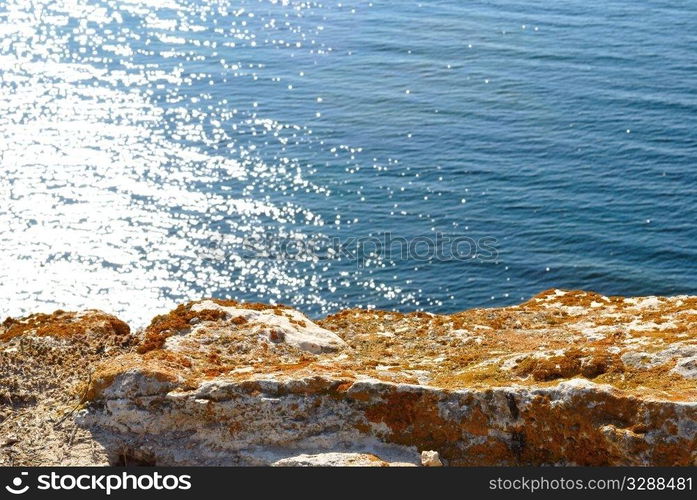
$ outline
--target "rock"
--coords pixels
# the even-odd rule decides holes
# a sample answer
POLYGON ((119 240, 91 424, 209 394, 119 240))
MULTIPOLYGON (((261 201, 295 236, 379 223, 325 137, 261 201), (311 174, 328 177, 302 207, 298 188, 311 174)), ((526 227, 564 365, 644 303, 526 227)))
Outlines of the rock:
POLYGON ((83 400, 94 363, 128 351, 136 344, 127 324, 104 312, 92 310, 81 312, 56 311, 52 314, 36 314, 22 318, 8 318, 0 326, 0 464, 30 466, 73 465, 88 465, 109 464, 107 454, 99 443, 93 440, 89 432, 76 427, 71 414, 83 400))
POLYGON ((279 460, 273 463, 272 466, 285 467, 299 466, 304 467, 321 467, 332 466, 349 467, 353 466, 364 467, 380 467, 389 466, 390 464, 372 454, 364 453, 323 453, 312 455, 304 454, 279 460))
MULTIPOLYGON (((594 293, 551 290, 517 306, 494 309, 476 309, 450 315, 347 310, 314 322, 288 307, 215 300, 191 302, 153 320, 150 326, 135 336, 112 333, 42 336, 51 329, 63 332, 76 316, 19 322, 34 324, 28 339, 52 350, 27 352, 14 319, 0 329, 0 359, 21 359, 57 370, 60 381, 52 380, 52 395, 69 392, 62 378, 73 369, 71 383, 85 382, 84 371, 94 371, 85 390, 64 399, 74 403, 86 400, 74 414, 81 442, 98 450, 94 463, 173 465, 414 465, 423 462, 453 465, 697 465, 697 379, 694 374, 697 343, 697 298, 684 296, 635 298, 605 297, 594 293), (44 362, 45 351, 54 361, 44 362)), ((25 395, 45 394, 36 386, 25 395)), ((16 420, 17 409, 4 408, 16 420)), ((37 380, 46 383, 51 377, 42 374, 37 380)))
POLYGON ((129 450, 130 458, 163 465, 271 465, 293 457, 319 456, 328 461, 331 453, 372 454, 384 461, 419 462, 419 452, 434 451, 450 465, 570 464, 581 465, 692 465, 697 459, 697 389, 691 367, 696 342, 697 298, 689 297, 624 299, 591 293, 552 290, 516 307, 472 310, 450 315, 347 310, 314 323, 288 308, 217 301, 190 303, 152 322, 136 352, 113 358, 97 368, 89 394, 91 403, 77 418, 107 450, 129 450), (202 320, 193 329, 188 320, 195 316, 202 320))
POLYGON ((442 462, 437 451, 421 451, 421 465, 428 467, 439 467, 444 466, 442 462))
POLYGON ((146 331, 146 340, 140 349, 141 353, 162 347, 167 343, 166 347, 173 351, 179 350, 177 346, 180 341, 189 346, 194 343, 216 338, 221 333, 234 331, 239 339, 246 343, 254 343, 261 337, 274 344, 282 344, 311 353, 335 352, 346 346, 345 342, 333 332, 320 327, 299 312, 284 306, 273 306, 255 303, 249 304, 218 300, 206 300, 183 305, 166 315, 156 317, 146 331))

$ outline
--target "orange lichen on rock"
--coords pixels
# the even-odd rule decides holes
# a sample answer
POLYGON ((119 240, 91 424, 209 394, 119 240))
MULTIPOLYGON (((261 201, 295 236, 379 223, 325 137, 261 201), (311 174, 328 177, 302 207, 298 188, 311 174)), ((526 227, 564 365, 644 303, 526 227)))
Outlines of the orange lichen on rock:
POLYGON ((86 311, 81 313, 58 310, 51 314, 38 313, 22 318, 7 318, 0 326, 0 342, 7 341, 15 337, 24 335, 60 337, 66 338, 89 334, 95 336, 109 335, 127 339, 130 333, 130 327, 124 322, 113 316, 99 311, 86 311))
POLYGON ((57 311, 52 314, 35 314, 22 318, 9 318, 0 325, 0 442, 5 443, 0 448, 0 465, 46 466, 51 465, 86 465, 107 464, 109 460, 87 430, 76 428, 71 417, 88 396, 87 388, 95 365, 129 351, 136 342, 127 324, 104 312, 92 310, 80 312, 57 311))
MULTIPOLYGON (((364 461, 376 453, 380 462, 420 463, 420 451, 435 452, 446 465, 574 464, 579 465, 697 465, 697 297, 606 297, 592 292, 551 290, 513 307, 470 310, 448 315, 351 309, 314 321, 289 307, 211 299, 186 303, 154 319, 146 329, 132 336, 122 322, 98 312, 34 315, 20 320, 8 319, 0 327, 0 361, 35 343, 54 367, 61 365, 53 345, 77 346, 91 377, 80 377, 79 394, 87 403, 76 419, 80 426, 92 430, 109 453, 127 453, 132 459, 165 465, 313 464, 364 461)), ((64 351, 71 368, 82 366, 64 351)))
POLYGON ((594 352, 586 352, 577 348, 566 349, 562 354, 539 358, 534 356, 529 356, 517 364, 513 371, 517 375, 523 377, 531 375, 534 381, 547 381, 565 378, 566 379, 581 376, 589 379, 593 379, 611 370, 618 372, 623 372, 623 365, 616 354, 611 354, 606 351, 600 353, 594 352))
POLYGON ((450 315, 349 309, 313 322, 292 308, 211 300, 188 303, 152 321, 136 351, 110 360, 97 368, 83 425, 109 433, 110 448, 137 443, 161 464, 262 464, 281 449, 335 452, 364 453, 377 441, 418 461, 412 452, 435 451, 448 465, 576 464, 581 465, 697 465, 697 300, 693 297, 606 297, 592 292, 549 290, 518 306, 494 309, 475 309, 450 315), (221 438, 216 429, 234 429, 234 443, 221 438), (190 433, 184 449, 174 436, 190 433), (140 422, 147 413, 147 432, 140 422))
MULTIPOLYGON (((327 317, 319 324, 338 333, 358 352, 357 358, 365 362, 377 360, 377 365, 393 364, 390 373, 420 370, 422 379, 428 378, 433 385, 451 388, 541 384, 579 377, 597 380, 643 395, 648 391, 661 398, 694 399, 697 395, 693 378, 684 376, 676 386, 673 370, 678 362, 689 363, 697 348, 697 325, 694 314, 697 309, 697 301, 694 297, 642 298, 605 297, 592 292, 549 290, 518 306, 496 309, 475 309, 447 316, 350 310, 327 317), (639 355, 657 356, 657 365, 645 366, 631 362, 639 355), (655 376, 660 365, 664 375, 655 376), (638 381, 632 388, 631 380, 638 381)), ((383 372, 371 374, 387 380, 383 372)), ((682 375, 692 373, 685 366, 682 375)))
MULTIPOLYGON (((192 326, 202 322, 213 322, 229 318, 224 309, 206 309, 192 310, 192 306, 198 303, 193 301, 181 305, 168 313, 154 317, 150 324, 145 331, 145 339, 138 347, 138 352, 143 353, 156 349, 160 349, 171 335, 189 330, 192 326)), ((224 308, 228 307, 253 311, 258 311, 271 309, 275 315, 283 315, 283 310, 291 309, 284 305, 271 306, 259 303, 245 303, 232 300, 210 299, 211 302, 224 308)), ((230 321, 237 326, 244 325, 248 320, 242 316, 236 316, 230 321)))

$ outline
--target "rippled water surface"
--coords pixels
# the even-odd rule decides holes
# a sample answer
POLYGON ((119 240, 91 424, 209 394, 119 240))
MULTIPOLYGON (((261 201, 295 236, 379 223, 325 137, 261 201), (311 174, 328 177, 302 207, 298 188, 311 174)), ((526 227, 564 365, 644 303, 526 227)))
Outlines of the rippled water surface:
POLYGON ((290 303, 315 316, 353 306, 441 312, 514 303, 552 286, 591 289, 611 295, 697 293, 697 3, 658 1, 399 1, 43 0, 0 0, 0 315, 78 308, 103 308, 141 326, 156 313, 186 299, 213 296, 290 303), (386 234, 411 240, 442 234, 495 241, 495 258, 435 259, 383 254, 357 260, 306 249, 312 238, 363 238, 386 234), (248 249, 247 239, 262 235, 268 243, 297 242, 302 250, 292 256, 248 249))

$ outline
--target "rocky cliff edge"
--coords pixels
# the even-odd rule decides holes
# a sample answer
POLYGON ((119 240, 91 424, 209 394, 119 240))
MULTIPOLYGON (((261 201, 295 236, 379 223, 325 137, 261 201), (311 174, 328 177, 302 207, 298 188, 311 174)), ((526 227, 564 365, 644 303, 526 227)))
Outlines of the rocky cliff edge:
POLYGON ((118 319, 99 311, 63 312, 6 320, 0 327, 0 465, 103 464, 222 465, 418 465, 424 451, 430 462, 451 465, 697 465, 697 297, 607 297, 590 292, 549 290, 516 307, 474 309, 450 315, 348 310, 314 321, 289 307, 211 299, 184 304, 167 314, 155 317, 145 330, 134 332, 118 319))

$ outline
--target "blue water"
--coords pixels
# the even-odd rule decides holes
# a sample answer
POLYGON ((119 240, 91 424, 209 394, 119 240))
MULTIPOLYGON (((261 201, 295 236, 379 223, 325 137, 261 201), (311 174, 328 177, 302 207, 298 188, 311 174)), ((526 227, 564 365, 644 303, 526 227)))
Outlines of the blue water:
POLYGON ((458 1, 156 1, 86 0, 33 2, 2 0, 0 4, 0 255, 0 316, 60 308, 101 307, 137 324, 183 300, 211 296, 289 303, 315 316, 350 306, 450 312, 472 307, 514 304, 550 287, 591 289, 606 294, 632 295, 697 293, 697 2, 611 0, 606 2, 458 1), (336 237, 343 240, 388 234, 411 241, 441 234, 488 241, 495 251, 461 260, 380 254, 355 260, 302 249, 300 258, 250 250, 242 239, 262 235, 273 243, 336 237))

